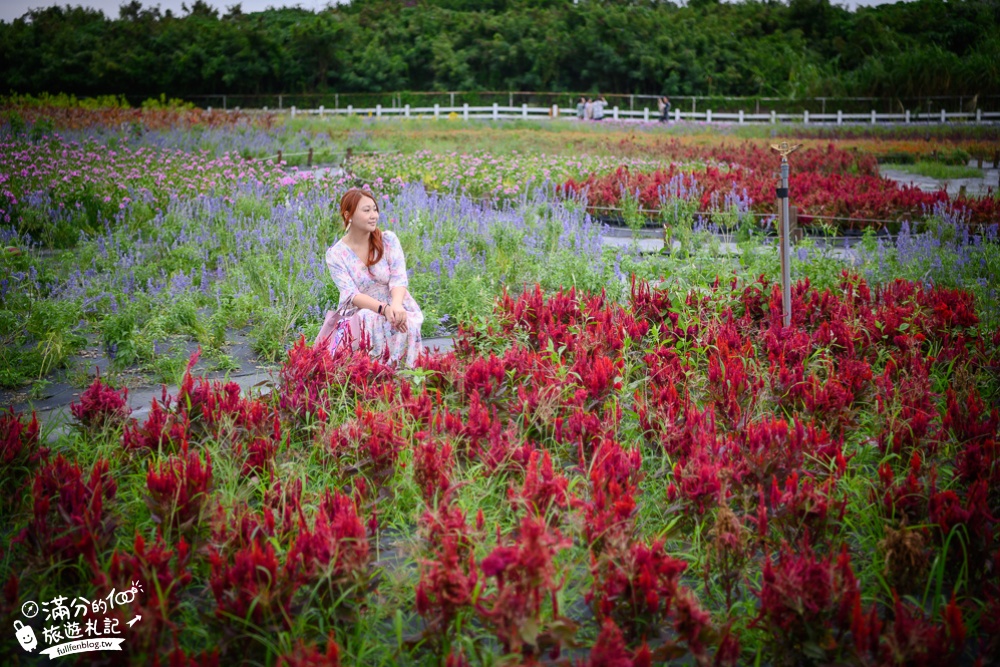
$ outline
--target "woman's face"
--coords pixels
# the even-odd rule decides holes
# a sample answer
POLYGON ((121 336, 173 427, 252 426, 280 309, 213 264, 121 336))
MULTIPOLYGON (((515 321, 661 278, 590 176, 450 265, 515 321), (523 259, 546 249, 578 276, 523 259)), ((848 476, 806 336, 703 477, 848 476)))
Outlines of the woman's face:
POLYGON ((351 220, 352 227, 369 232, 375 231, 378 221, 379 213, 375 204, 374 200, 369 197, 364 197, 360 201, 351 220))

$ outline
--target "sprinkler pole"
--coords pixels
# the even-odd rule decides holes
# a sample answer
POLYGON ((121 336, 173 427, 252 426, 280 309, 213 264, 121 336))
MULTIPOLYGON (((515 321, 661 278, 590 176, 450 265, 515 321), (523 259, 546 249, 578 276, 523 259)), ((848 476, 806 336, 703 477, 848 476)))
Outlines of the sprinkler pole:
POLYGON ((800 145, 790 147, 785 141, 776 146, 771 146, 771 150, 781 155, 780 176, 780 184, 776 191, 778 202, 780 225, 779 229, 780 241, 780 257, 781 269, 783 326, 787 327, 791 326, 791 289, 790 266, 790 239, 789 186, 789 167, 787 156, 798 149, 800 145))

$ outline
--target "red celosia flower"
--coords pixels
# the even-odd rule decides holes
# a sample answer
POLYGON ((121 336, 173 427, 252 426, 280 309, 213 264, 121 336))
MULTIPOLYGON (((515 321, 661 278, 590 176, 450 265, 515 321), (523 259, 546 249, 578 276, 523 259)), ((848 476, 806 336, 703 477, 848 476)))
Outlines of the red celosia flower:
POLYGON ((416 591, 416 609, 426 623, 425 636, 436 643, 442 641, 451 630, 452 623, 462 609, 471 609, 478 576, 473 553, 474 536, 470 532, 463 512, 449 503, 446 498, 432 511, 425 512, 421 519, 420 530, 428 556, 420 560, 420 578, 416 591))
POLYGON ((618 443, 609 439, 604 439, 595 454, 590 471, 591 498, 584 503, 585 523, 585 536, 592 551, 599 554, 606 543, 620 535, 631 535, 634 526, 635 496, 638 473, 641 466, 641 455, 637 449, 627 453, 618 443))
POLYGON ((328 404, 328 389, 334 386, 346 391, 348 401, 369 400, 379 397, 389 398, 395 394, 397 386, 393 369, 380 360, 374 359, 364 351, 352 352, 345 347, 339 348, 337 354, 333 356, 322 346, 310 347, 302 336, 289 352, 279 372, 278 395, 279 406, 282 411, 303 420, 308 420, 328 404))
POLYGON ((771 636, 776 654, 780 656, 796 654, 802 651, 805 643, 819 647, 830 660, 846 649, 840 643, 849 631, 855 633, 853 645, 858 648, 872 645, 866 638, 868 629, 873 627, 862 612, 860 604, 860 591, 845 548, 833 563, 830 556, 819 558, 806 542, 794 550, 784 543, 778 558, 765 560, 761 587, 757 593, 761 601, 760 611, 753 624, 765 626, 771 636))
POLYGON ((739 449, 740 456, 734 458, 739 469, 741 480, 753 488, 758 485, 767 484, 775 477, 780 485, 795 471, 803 469, 811 458, 826 463, 843 456, 841 438, 833 439, 826 430, 813 424, 795 419, 790 423, 782 419, 765 419, 747 425, 745 429, 731 436, 732 445, 739 449))
POLYGON ((586 663, 580 663, 578 667, 635 667, 642 664, 649 664, 645 659, 645 655, 649 655, 647 646, 643 657, 638 663, 634 658, 633 653, 628 649, 621 631, 610 618, 606 618, 602 624, 601 630, 594 645, 591 649, 586 663))
POLYGON ((148 493, 145 500, 155 522, 189 535, 198 530, 205 511, 209 505, 213 486, 211 456, 206 452, 204 462, 197 452, 189 451, 177 456, 171 456, 156 467, 151 463, 146 477, 148 493))
POLYGON ((944 664, 954 664, 958 661, 964 640, 964 631, 960 615, 955 608, 950 612, 945 608, 945 625, 937 625, 926 619, 921 609, 903 601, 896 597, 893 612, 893 622, 890 629, 882 634, 879 658, 886 664, 903 664, 921 667, 944 664))
POLYGON ((413 437, 417 442, 413 456, 413 473, 414 479, 427 504, 432 504, 435 498, 444 495, 450 487, 450 475, 453 465, 451 445, 446 441, 439 447, 437 442, 429 437, 425 432, 419 432, 413 437))
POLYGON ((291 653, 280 655, 277 662, 277 667, 340 667, 340 649, 331 631, 328 639, 326 652, 321 654, 315 644, 305 645, 300 638, 291 653))
POLYGON ((21 415, 11 410, 0 413, 0 468, 4 473, 0 480, 0 508, 7 507, 22 497, 20 492, 30 470, 36 467, 38 463, 47 460, 49 449, 39 446, 39 424, 33 411, 30 420, 26 424, 21 415))
POLYGON ((495 588, 481 595, 476 604, 481 620, 493 629, 505 652, 533 655, 538 651, 538 631, 544 629, 545 624, 542 618, 542 599, 546 594, 550 597, 554 613, 559 615, 555 595, 561 585, 554 580, 556 570, 553 560, 556 553, 571 543, 556 531, 548 529, 543 519, 529 516, 522 519, 517 537, 508 544, 500 544, 483 560, 481 567, 487 577, 496 581, 495 588))
POLYGON ((78 464, 69 462, 59 455, 56 459, 40 468, 34 478, 31 494, 33 507, 31 520, 17 540, 25 542, 33 555, 44 562, 52 564, 75 560, 82 556, 87 563, 96 568, 98 555, 109 546, 115 529, 115 521, 104 504, 115 498, 117 486, 110 474, 108 461, 101 459, 96 460, 88 480, 78 464))
POLYGON ((354 586, 354 594, 363 593, 358 586, 366 581, 369 558, 369 545, 364 524, 358 514, 355 501, 348 496, 327 490, 324 494, 312 528, 301 518, 293 545, 287 554, 285 572, 287 578, 299 577, 302 582, 323 582, 327 588, 320 593, 330 592, 332 600, 337 600, 354 586))
POLYGON ((80 427, 85 433, 96 434, 108 427, 114 427, 123 423, 131 413, 131 409, 128 404, 128 391, 126 387, 120 390, 114 389, 102 382, 99 375, 81 396, 79 403, 72 402, 69 409, 80 427))
POLYGON ((595 604, 597 618, 610 618, 633 639, 656 634, 663 620, 671 616, 673 603, 679 589, 679 578, 687 566, 686 562, 671 557, 665 552, 662 542, 656 542, 650 546, 642 542, 631 542, 631 536, 618 535, 606 542, 602 552, 592 555, 591 569, 594 579, 593 589, 586 597, 595 604))
POLYGON ((222 620, 234 618, 239 622, 249 622, 261 628, 290 628, 292 598, 302 583, 299 577, 283 568, 273 545, 264 535, 256 534, 246 546, 240 546, 220 552, 213 547, 209 550, 210 570, 209 583, 217 604, 215 612, 217 617, 222 620))
POLYGON ((330 451, 336 458, 337 465, 343 469, 352 463, 362 470, 367 478, 375 483, 376 490, 391 477, 400 451, 406 444, 401 435, 401 426, 390 414, 380 411, 375 412, 363 409, 360 401, 356 406, 356 419, 334 432, 330 441, 330 451))
POLYGON ((508 490, 508 497, 514 501, 520 501, 527 505, 528 510, 542 517, 546 517, 551 509, 564 509, 568 506, 569 500, 568 487, 569 481, 565 476, 554 473, 551 457, 548 451, 543 451, 540 458, 537 450, 531 453, 525 474, 524 482, 519 490, 512 485, 508 490))
POLYGON ((772 478, 771 489, 767 504, 770 511, 769 525, 778 527, 786 541, 794 543, 807 535, 815 541, 831 539, 830 531, 838 526, 832 520, 842 518, 846 505, 846 498, 838 498, 834 496, 835 480, 828 479, 818 486, 811 476, 800 477, 796 471, 785 482, 783 488, 779 486, 776 478, 772 478))
POLYGON ((121 556, 115 552, 109 573, 112 581, 117 583, 119 590, 127 589, 133 582, 141 583, 145 592, 132 603, 132 611, 142 616, 142 624, 132 631, 126 650, 137 660, 141 656, 155 656, 163 651, 162 643, 166 630, 176 634, 178 627, 175 622, 182 593, 192 580, 192 574, 189 569, 192 554, 188 544, 182 537, 175 549, 171 548, 158 533, 156 539, 150 546, 137 532, 132 551, 121 556))

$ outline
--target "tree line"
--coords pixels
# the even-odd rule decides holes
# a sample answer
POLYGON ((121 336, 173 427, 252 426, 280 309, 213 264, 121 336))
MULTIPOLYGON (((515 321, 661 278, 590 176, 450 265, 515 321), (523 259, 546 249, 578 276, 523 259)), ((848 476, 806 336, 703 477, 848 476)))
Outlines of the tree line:
POLYGON ((83 6, 34 9, 18 20, 0 23, 0 93, 70 93, 81 96, 120 94, 179 97, 212 94, 482 90, 590 91, 643 94, 784 96, 869 96, 907 98, 936 95, 1000 95, 1000 0, 920 0, 850 10, 825 0, 745 0, 728 4, 712 0, 689 0, 685 5, 649 0, 360 0, 315 11, 292 7, 245 14, 237 3, 223 12, 196 0, 180 15, 131 0, 113 18, 83 6))

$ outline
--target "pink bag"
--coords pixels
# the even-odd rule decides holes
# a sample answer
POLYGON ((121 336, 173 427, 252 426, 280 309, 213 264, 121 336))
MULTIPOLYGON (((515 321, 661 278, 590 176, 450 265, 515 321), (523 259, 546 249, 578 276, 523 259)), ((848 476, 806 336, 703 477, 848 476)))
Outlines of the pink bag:
POLYGON ((332 344, 339 343, 338 329, 340 328, 342 321, 352 316, 356 309, 348 304, 344 304, 335 311, 328 311, 323 324, 314 342, 314 347, 322 342, 325 345, 331 345, 331 336, 333 339, 332 344))

